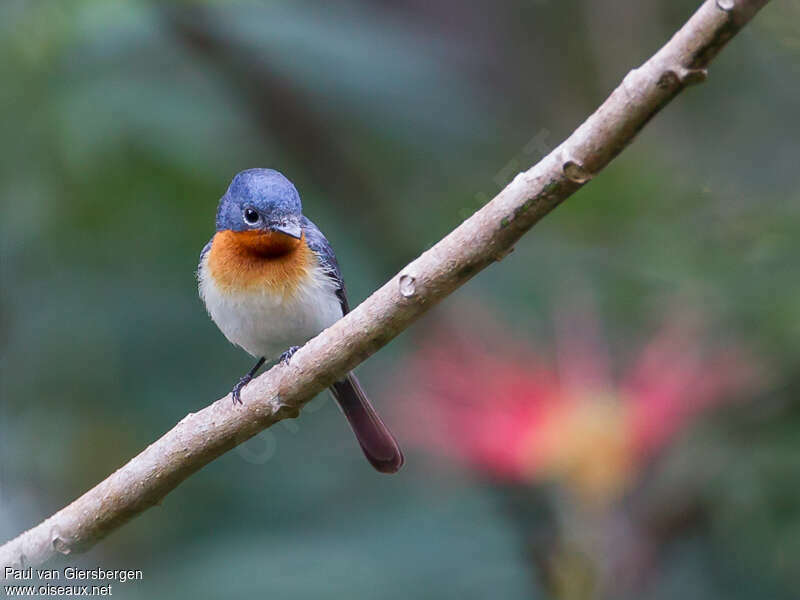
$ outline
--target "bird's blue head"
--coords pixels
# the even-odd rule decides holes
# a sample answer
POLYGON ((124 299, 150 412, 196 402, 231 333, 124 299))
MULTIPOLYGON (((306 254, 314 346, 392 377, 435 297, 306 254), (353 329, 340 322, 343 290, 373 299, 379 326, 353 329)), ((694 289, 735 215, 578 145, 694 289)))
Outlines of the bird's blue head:
POLYGON ((219 203, 216 219, 216 231, 230 230, 236 232, 259 230, 281 233, 298 239, 302 236, 301 224, 302 208, 299 194, 295 187, 285 176, 275 170, 255 168, 242 171, 236 175, 219 203))

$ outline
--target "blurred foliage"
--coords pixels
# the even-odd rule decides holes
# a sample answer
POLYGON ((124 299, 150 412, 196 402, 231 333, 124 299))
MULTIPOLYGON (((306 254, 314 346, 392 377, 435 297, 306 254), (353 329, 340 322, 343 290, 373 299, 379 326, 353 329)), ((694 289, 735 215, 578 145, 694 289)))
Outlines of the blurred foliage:
MULTIPOLYGON (((221 396, 250 364, 244 353, 228 345, 204 313, 193 279, 198 253, 212 232, 215 204, 234 172, 253 166, 275 166, 296 182, 306 209, 336 247, 354 305, 537 158, 540 145, 553 147, 589 113, 621 78, 665 41, 698 4, 687 0, 440 2, 191 2, 7 0, 0 5, 0 127, 1 276, 0 535, 9 538, 56 510, 135 454, 186 414, 221 396)), ((800 387, 800 246, 797 97, 800 91, 796 5, 775 1, 720 55, 707 85, 690 90, 654 121, 608 171, 535 228, 506 260, 483 273, 427 318, 433 324, 466 298, 485 307, 538 347, 551 343, 551 310, 567 295, 592 290, 614 354, 628 356, 675 303, 702 309, 710 331, 743 340, 771 370, 772 388, 688 431, 650 474, 653 511, 665 496, 698 499, 703 517, 675 531, 661 554, 648 598, 790 598, 798 580, 800 387)), ((379 477, 367 467, 331 401, 319 399, 316 408, 229 453, 182 485, 166 501, 71 563, 145 570, 145 582, 125 585, 120 597, 214 598, 224 596, 441 598, 546 597, 549 586, 531 560, 523 533, 548 532, 554 518, 540 493, 525 495, 413 452, 397 477, 379 477)), ((422 323, 366 363, 358 372, 382 409, 402 358, 415 352, 422 323)))

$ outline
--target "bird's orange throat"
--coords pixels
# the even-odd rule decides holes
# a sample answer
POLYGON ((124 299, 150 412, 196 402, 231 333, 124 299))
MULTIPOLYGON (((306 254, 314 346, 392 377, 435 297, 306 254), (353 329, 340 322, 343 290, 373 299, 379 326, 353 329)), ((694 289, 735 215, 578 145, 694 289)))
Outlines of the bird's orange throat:
POLYGON ((224 292, 265 291, 290 296, 294 294, 301 283, 309 277, 315 260, 314 254, 307 245, 305 235, 300 240, 275 232, 253 231, 237 232, 227 230, 215 233, 208 257, 208 270, 215 284, 224 292))
POLYGON ((277 258, 289 254, 298 249, 299 246, 304 244, 304 238, 299 239, 280 233, 271 231, 253 230, 238 232, 227 230, 216 234, 214 240, 214 246, 219 242, 223 245, 232 245, 241 251, 262 258, 277 258))

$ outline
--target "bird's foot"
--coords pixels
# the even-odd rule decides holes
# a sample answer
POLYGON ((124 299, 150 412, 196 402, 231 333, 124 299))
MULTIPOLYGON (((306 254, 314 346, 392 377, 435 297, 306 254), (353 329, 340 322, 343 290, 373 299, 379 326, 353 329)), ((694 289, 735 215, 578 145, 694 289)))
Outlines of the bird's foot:
POLYGON ((286 351, 282 353, 279 360, 281 364, 288 364, 291 358, 300 347, 301 346, 290 346, 286 351))
POLYGON ((242 404, 241 396, 241 390, 252 380, 253 376, 249 373, 239 379, 239 381, 233 386, 231 394, 232 394, 232 400, 234 404, 242 404))

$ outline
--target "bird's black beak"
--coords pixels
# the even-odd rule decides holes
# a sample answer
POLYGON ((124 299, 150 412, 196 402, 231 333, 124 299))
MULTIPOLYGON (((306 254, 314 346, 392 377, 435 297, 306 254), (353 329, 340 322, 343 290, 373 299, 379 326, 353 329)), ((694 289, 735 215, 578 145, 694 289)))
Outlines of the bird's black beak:
POLYGON ((296 239, 302 239, 302 229, 299 223, 293 222, 283 222, 281 223, 277 223, 270 225, 269 230, 286 235, 296 239))

